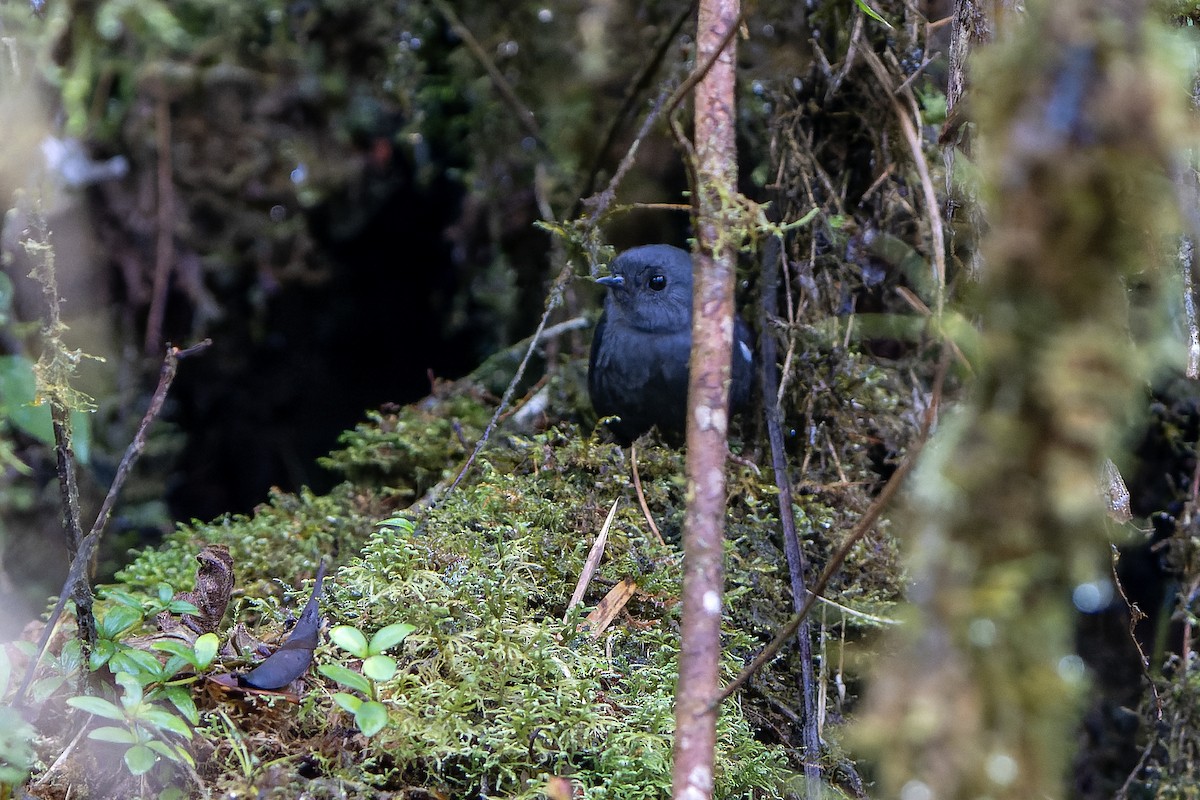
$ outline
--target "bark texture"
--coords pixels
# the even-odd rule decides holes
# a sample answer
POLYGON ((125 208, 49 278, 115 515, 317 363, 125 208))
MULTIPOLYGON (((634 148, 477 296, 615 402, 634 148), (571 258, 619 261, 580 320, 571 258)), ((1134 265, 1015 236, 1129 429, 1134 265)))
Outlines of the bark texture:
POLYGON ((698 17, 697 64, 706 64, 723 48, 695 89, 695 141, 698 245, 693 303, 693 350, 691 355, 687 434, 687 471, 688 501, 684 524, 685 571, 683 588, 682 639, 677 697, 673 797, 694 800, 712 797, 714 782, 714 753, 717 711, 708 709, 716 693, 720 652, 720 629, 723 605, 723 539, 730 369, 734 322, 734 285, 737 245, 726 211, 736 190, 737 172, 735 97, 735 40, 726 34, 739 22, 738 0, 701 0, 698 17))

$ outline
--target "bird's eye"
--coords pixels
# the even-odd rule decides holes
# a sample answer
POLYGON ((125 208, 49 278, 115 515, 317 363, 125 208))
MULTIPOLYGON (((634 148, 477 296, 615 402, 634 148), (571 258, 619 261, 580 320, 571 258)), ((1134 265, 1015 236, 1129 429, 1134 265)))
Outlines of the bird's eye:
POLYGON ((666 286, 667 282, 665 276, 661 274, 654 274, 647 282, 647 287, 656 292, 663 290, 666 286))

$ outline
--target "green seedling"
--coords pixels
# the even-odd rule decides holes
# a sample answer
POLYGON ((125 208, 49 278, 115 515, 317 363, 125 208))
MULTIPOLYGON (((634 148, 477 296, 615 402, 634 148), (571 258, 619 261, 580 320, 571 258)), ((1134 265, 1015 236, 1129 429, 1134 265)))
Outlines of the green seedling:
POLYGON ((78 696, 67 699, 69 705, 120 725, 103 725, 91 731, 88 737, 94 740, 127 745, 123 757, 124 764, 132 776, 143 776, 156 766, 161 755, 172 762, 194 769, 195 761, 178 739, 191 740, 192 730, 183 718, 155 703, 144 691, 138 677, 121 671, 115 677, 117 683, 123 690, 119 705, 101 697, 78 696))
POLYGON ((345 692, 337 692, 332 696, 335 702, 354 717, 359 730, 367 737, 375 735, 385 727, 387 720, 386 708, 378 699, 377 682, 391 680, 398 668, 396 660, 384 652, 397 645, 416 629, 413 625, 396 623, 378 630, 368 641, 365 635, 355 627, 347 625, 336 626, 330 632, 330 639, 342 649, 363 661, 360 673, 338 664, 326 664, 318 667, 321 674, 341 685, 360 693, 367 699, 345 692))

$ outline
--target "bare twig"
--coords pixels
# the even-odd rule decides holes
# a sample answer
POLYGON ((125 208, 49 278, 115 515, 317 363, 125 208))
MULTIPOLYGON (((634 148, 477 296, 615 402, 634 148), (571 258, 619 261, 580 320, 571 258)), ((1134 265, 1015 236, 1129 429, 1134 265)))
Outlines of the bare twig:
POLYGON ((914 121, 919 118, 919 111, 910 87, 900 86, 909 105, 907 110, 897 98, 891 76, 881 60, 870 48, 863 48, 863 58, 870 67, 889 98, 907 144, 919 177, 930 226, 930 253, 934 263, 937 284, 936 303, 936 316, 940 321, 944 306, 946 275, 944 224, 936 191, 932 181, 920 134, 914 121))
POLYGON ((149 427, 159 415, 176 372, 179 360, 195 354, 211 345, 211 341, 207 339, 183 350, 168 345, 157 386, 133 439, 127 448, 89 534, 83 538, 73 560, 57 602, 46 623, 38 648, 12 701, 14 706, 20 706, 38 666, 45 653, 51 635, 64 610, 67 599, 76 595, 80 585, 85 586, 89 599, 91 595, 90 578, 90 565, 117 498, 131 470, 144 448, 149 427))
MULTIPOLYGON (((778 383, 775 338, 768 328, 768 319, 776 310, 782 246, 779 237, 773 236, 766 240, 763 253, 763 288, 760 296, 759 313, 761 368, 761 390, 776 486, 794 609, 799 612, 808 598, 805 575, 807 567, 797 534, 790 479, 784 445, 779 404, 775 401, 778 383)), ((801 667, 800 688, 803 715, 802 732, 805 754, 804 763, 807 797, 811 800, 822 796, 821 774, 819 764, 821 746, 816 705, 811 633, 805 620, 797 628, 797 643, 801 667)))
POLYGON ((581 201, 582 205, 590 209, 589 222, 594 225, 607 211, 615 199, 617 188, 633 164, 642 141, 648 134, 664 107, 666 92, 665 88, 651 108, 637 134, 604 190, 597 194, 581 201))
POLYGON ((469 29, 445 0, 434 0, 434 5, 443 16, 452 29, 463 41, 476 59, 485 70, 501 97, 514 113, 518 122, 528 135, 534 139, 539 147, 545 148, 545 143, 535 117, 532 112, 517 95, 515 90, 507 80, 469 29))
MULTIPOLYGON (((741 23, 739 0, 700 0, 697 27, 697 64, 701 66, 686 83, 695 84, 694 117, 695 223, 696 240, 691 357, 689 378, 686 468, 688 498, 684 521, 684 563, 679 674, 676 691, 673 779, 673 798, 699 800, 712 797, 715 771, 716 711, 709 701, 717 687, 721 649, 720 631, 724 570, 724 520, 726 505, 727 420, 734 311, 734 281, 738 245, 728 230, 728 200, 737 194, 735 60, 734 39, 741 23)), ((672 114, 672 129, 679 135, 678 125, 672 114)))
POLYGON ((750 677, 775 656, 781 646, 794 636, 818 598, 823 594, 830 580, 840 568, 856 544, 869 532, 876 521, 898 492, 919 454, 923 441, 918 441, 917 446, 910 450, 904 461, 893 474, 876 499, 846 539, 830 559, 801 607, 757 657, 748 665, 721 691, 712 704, 713 709, 740 688, 750 677))
POLYGON ((848 44, 846 54, 838 71, 832 78, 826 91, 825 98, 826 104, 832 98, 853 67, 864 26, 865 15, 860 8, 855 7, 854 13, 855 17, 851 33, 848 39, 848 44))
POLYGON ((661 545, 665 546, 665 542, 649 510, 642 487, 637 462, 637 458, 636 441, 631 446, 630 454, 632 475, 636 493, 641 510, 651 530, 661 545))
MULTIPOLYGON (((579 198, 567 216, 576 218, 592 193, 604 158, 649 83, 650 79, 658 69, 675 38, 686 21, 694 12, 695 6, 694 2, 681 10, 674 22, 666 29, 653 50, 653 56, 648 59, 633 79, 620 108, 612 117, 608 128, 594 156, 581 190, 575 194, 579 198)), ((632 162, 634 153, 661 109, 665 95, 665 89, 644 122, 635 140, 622 160, 621 165, 608 184, 605 194, 609 193, 620 182, 618 175, 622 176, 632 162)))
POLYGON ((46 303, 46 320, 42 331, 44 339, 41 373, 42 391, 50 407, 56 454, 56 465, 59 482, 64 530, 69 557, 74 558, 83 536, 79 513, 79 496, 76 478, 75 459, 71 434, 69 377, 75 366, 61 337, 66 328, 62 321, 60 299, 55 266, 55 254, 50 239, 50 232, 40 208, 33 208, 29 215, 29 229, 25 232, 24 247, 35 263, 31 276, 40 284, 46 303))
POLYGON ((157 220, 155 270, 151 299, 146 326, 144 348, 146 353, 153 353, 159 349, 162 337, 169 280, 175 261, 174 232, 175 223, 173 173, 171 149, 172 133, 169 99, 161 96, 156 102, 156 138, 158 154, 157 173, 157 220))
POLYGON ((949 351, 944 347, 931 394, 932 399, 915 442, 910 448, 904 460, 892 475, 875 500, 843 543, 833 555, 809 592, 804 604, 759 655, 725 688, 713 702, 714 708, 740 688, 756 672, 773 657, 778 651, 796 632, 816 601, 821 597, 833 575, 837 573, 853 548, 870 530, 883 511, 895 497, 919 456, 937 418, 937 412, 950 359, 949 351))
POLYGON ((472 452, 447 491, 452 492, 465 477, 489 439, 501 416, 511 403, 514 392, 524 375, 532 356, 546 328, 549 317, 561 302, 563 290, 573 274, 570 264, 565 264, 553 285, 547 298, 544 312, 513 378, 506 389, 484 432, 476 443, 472 452))

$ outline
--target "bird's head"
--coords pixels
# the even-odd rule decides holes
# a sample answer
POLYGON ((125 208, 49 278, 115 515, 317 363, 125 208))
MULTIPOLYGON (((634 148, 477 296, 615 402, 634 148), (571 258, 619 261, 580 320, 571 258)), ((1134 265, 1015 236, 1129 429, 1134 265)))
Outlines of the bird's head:
POLYGON ((692 310, 692 259, 687 251, 668 245, 647 245, 624 251, 610 265, 610 275, 596 280, 609 289, 605 312, 613 322, 650 333, 675 333, 690 329, 692 310))

